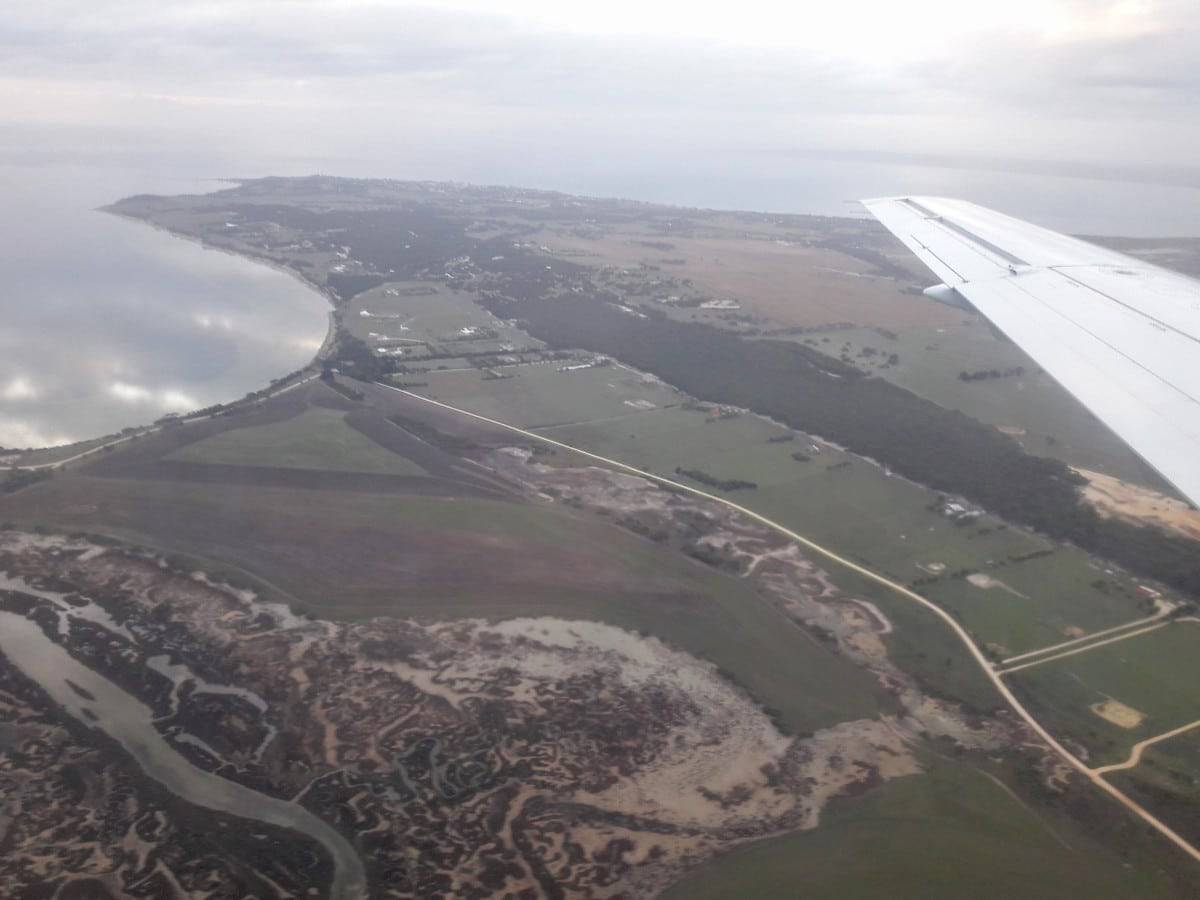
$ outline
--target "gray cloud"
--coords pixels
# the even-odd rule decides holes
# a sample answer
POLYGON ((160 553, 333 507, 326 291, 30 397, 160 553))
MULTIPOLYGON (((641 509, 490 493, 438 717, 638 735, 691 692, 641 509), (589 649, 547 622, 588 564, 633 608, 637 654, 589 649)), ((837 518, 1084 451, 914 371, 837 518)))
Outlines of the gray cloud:
POLYGON ((780 48, 762 49, 666 38, 602 37, 549 32, 501 15, 335 2, 131 2, 127 0, 52 0, 8 13, 0 23, 0 76, 10 100, 0 93, 0 123, 25 128, 103 127, 190 146, 207 143, 234 159, 240 149, 266 153, 275 134, 277 154, 295 150, 301 134, 306 158, 382 157, 381 145, 394 145, 397 159, 461 155, 488 145, 576 153, 586 146, 630 152, 634 140, 650 155, 754 146, 783 150, 836 149, 1060 159, 1085 158, 1094 163, 1188 164, 1200 130, 1200 7, 1175 0, 1156 5, 1160 28, 1145 34, 1101 34, 1071 42, 1031 44, 1027 36, 1000 33, 977 37, 937 60, 880 66, 780 48), (439 142, 441 151, 411 144, 439 142))

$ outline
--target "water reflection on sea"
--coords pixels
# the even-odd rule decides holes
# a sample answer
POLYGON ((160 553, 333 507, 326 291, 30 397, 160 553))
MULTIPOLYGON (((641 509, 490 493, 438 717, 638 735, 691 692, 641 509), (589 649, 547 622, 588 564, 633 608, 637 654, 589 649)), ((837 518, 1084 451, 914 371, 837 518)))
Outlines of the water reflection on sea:
POLYGON ((327 300, 285 273, 94 210, 132 192, 199 192, 219 189, 219 183, 130 176, 123 179, 93 169, 0 167, 0 259, 3 325, 0 329, 0 447, 28 447, 79 440, 150 422, 168 412, 182 412, 239 397, 308 362, 324 338, 328 319, 327 300))

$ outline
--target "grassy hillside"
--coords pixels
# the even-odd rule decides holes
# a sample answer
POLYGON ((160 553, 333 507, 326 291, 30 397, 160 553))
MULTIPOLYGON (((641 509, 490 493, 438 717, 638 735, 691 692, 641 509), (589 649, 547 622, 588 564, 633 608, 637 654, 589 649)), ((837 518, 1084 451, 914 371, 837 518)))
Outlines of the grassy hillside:
POLYGON ((873 900, 884 897, 900 900, 949 900, 953 898, 1011 898, 1059 900, 1064 897, 1111 898, 1163 898, 1176 896, 1168 882, 1154 875, 1130 870, 1117 858, 1090 845, 1083 837, 1064 831, 1061 821, 1050 825, 981 771, 955 764, 940 763, 930 773, 889 782, 863 796, 837 804, 827 812, 819 828, 754 843, 712 861, 666 892, 662 900, 725 900, 736 896, 763 900, 873 900))
POLYGON ((343 413, 336 410, 315 408, 283 422, 229 430, 191 444, 167 457, 175 460, 214 464, 267 466, 419 476, 426 473, 420 466, 383 448, 345 423, 343 413))

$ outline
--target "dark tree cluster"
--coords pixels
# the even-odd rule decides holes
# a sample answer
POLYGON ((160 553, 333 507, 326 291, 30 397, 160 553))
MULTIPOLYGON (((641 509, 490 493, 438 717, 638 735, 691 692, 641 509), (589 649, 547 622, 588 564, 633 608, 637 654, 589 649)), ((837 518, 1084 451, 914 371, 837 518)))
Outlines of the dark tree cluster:
POLYGON ((12 469, 0 476, 0 493, 12 493, 50 478, 52 474, 50 470, 32 470, 12 469))
POLYGON ((1018 365, 1004 370, 990 369, 986 370, 966 371, 959 372, 958 379, 965 382, 991 380, 1012 377, 1018 377, 1024 375, 1026 370, 1023 366, 1018 365))
POLYGON ((1082 478, 1060 461, 1028 454, 1012 438, 958 411, 945 409, 885 380, 865 376, 855 368, 795 342, 746 339, 715 327, 654 316, 636 320, 611 305, 612 298, 597 292, 590 296, 504 300, 494 294, 483 302, 501 318, 519 318, 526 329, 552 346, 581 348, 621 359, 709 402, 749 408, 801 430, 821 436, 882 463, 899 474, 937 490, 964 497, 1005 518, 1062 539, 1187 592, 1200 595, 1200 549, 1195 542, 1150 528, 1101 517, 1079 499, 1082 478))
POLYGON ((757 483, 738 479, 722 479, 698 469, 686 469, 678 467, 674 470, 676 474, 713 488, 724 491, 747 490, 757 488, 757 483))

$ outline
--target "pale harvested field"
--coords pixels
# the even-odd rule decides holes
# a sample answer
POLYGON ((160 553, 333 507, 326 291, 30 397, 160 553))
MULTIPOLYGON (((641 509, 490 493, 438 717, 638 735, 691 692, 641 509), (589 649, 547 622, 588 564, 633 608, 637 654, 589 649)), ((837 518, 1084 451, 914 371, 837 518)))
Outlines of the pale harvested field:
POLYGON ((835 251, 777 244, 771 241, 701 240, 678 241, 677 255, 688 258, 688 265, 678 267, 699 286, 719 297, 736 297, 745 311, 767 317, 784 325, 808 326, 844 322, 890 328, 951 324, 961 317, 954 310, 903 294, 892 279, 871 276, 865 263, 835 251))
POLYGON ((635 266, 642 262, 661 265, 663 259, 686 259, 686 264, 661 266, 663 275, 692 279, 696 287, 718 299, 736 298, 744 312, 766 317, 781 326, 811 326, 842 322, 878 327, 899 328, 950 325, 962 317, 955 310, 902 293, 894 279, 872 275, 870 265, 837 251, 769 240, 712 237, 694 238, 619 232, 597 239, 581 239, 547 231, 538 236, 552 251, 585 263, 635 266), (672 249, 656 249, 637 242, 657 239, 674 245, 672 249))

